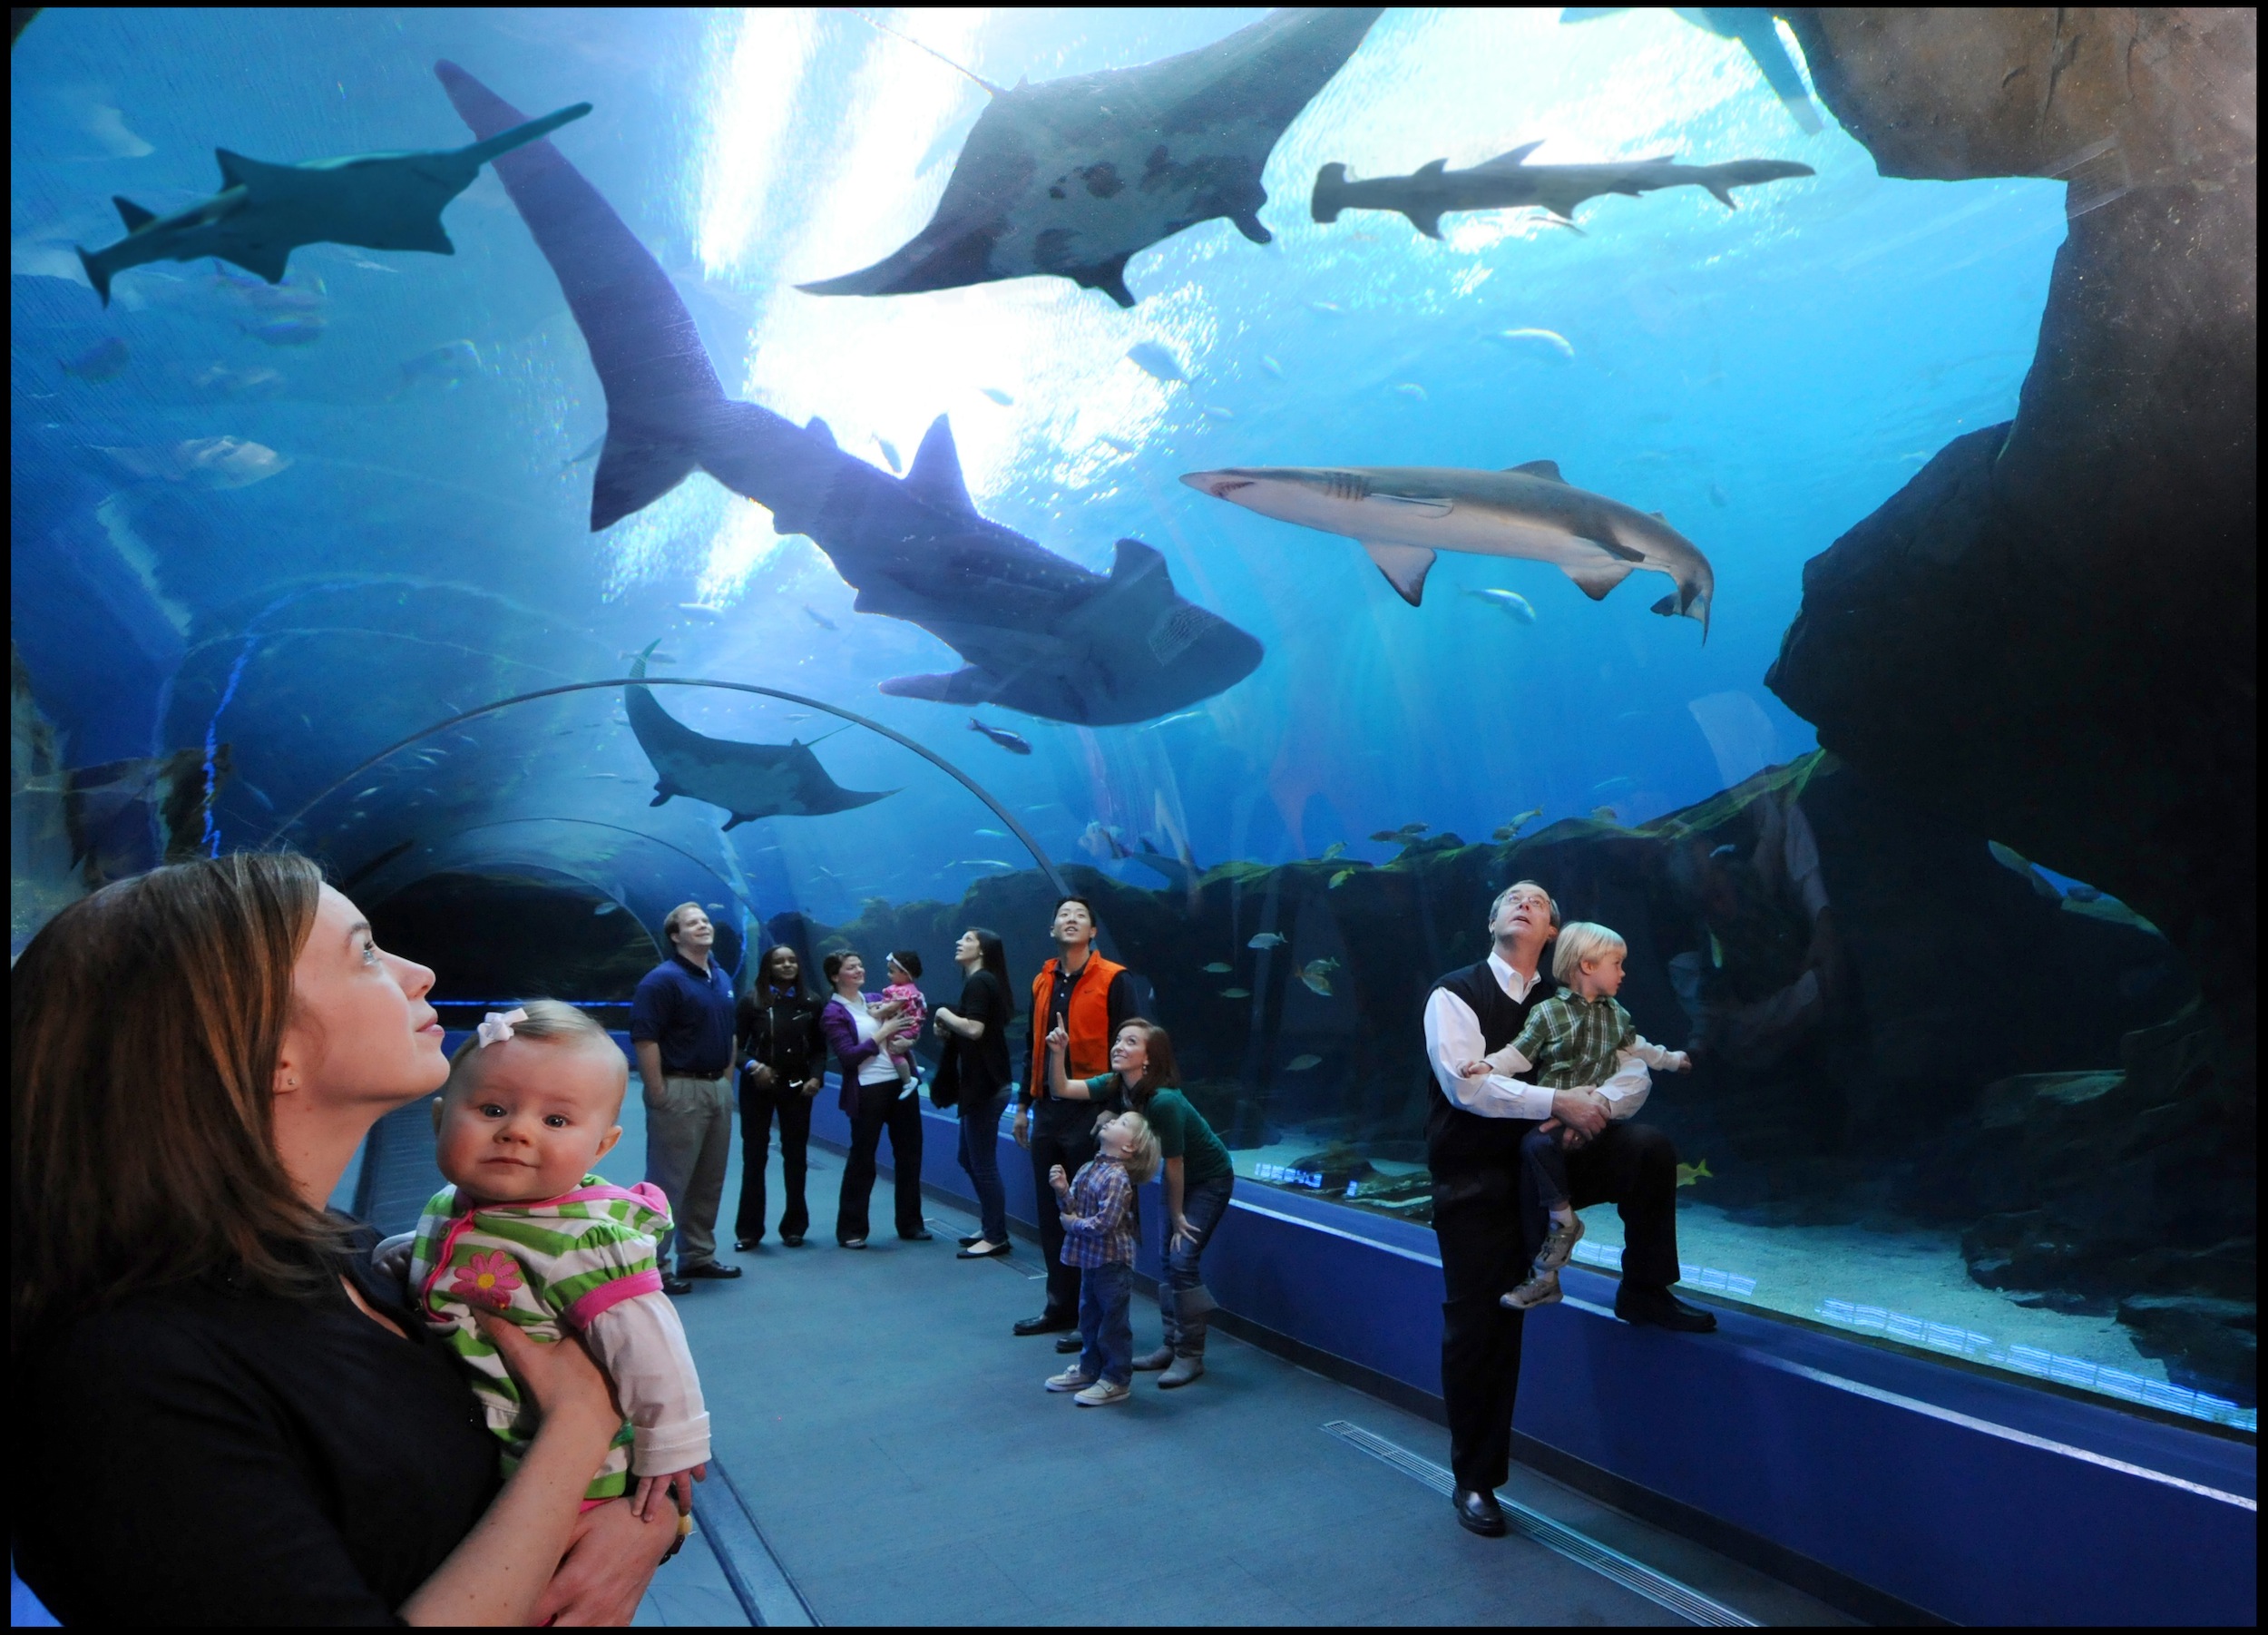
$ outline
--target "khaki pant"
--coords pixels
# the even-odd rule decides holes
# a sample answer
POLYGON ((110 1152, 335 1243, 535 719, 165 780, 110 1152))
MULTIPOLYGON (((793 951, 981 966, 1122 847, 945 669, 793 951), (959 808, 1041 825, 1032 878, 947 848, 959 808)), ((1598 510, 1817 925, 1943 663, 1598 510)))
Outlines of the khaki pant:
POLYGON ((660 1237, 656 1261, 666 1272, 674 1238, 679 1273, 715 1260, 715 1230, 728 1164, 732 1115, 729 1074, 714 1079, 667 1076, 659 1097, 646 1097, 648 1158, 645 1179, 662 1191, 670 1205, 675 1229, 660 1237))

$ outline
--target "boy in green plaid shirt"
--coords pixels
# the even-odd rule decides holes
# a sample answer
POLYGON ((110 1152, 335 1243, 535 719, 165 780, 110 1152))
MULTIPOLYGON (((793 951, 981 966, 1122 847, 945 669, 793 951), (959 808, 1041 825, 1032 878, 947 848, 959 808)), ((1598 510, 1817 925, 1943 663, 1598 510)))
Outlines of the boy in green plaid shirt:
MULTIPOLYGON (((1620 1068, 1626 1053, 1654 1069, 1684 1072, 1691 1065, 1686 1053, 1654 1045, 1637 1033, 1631 1018, 1615 997, 1623 981, 1627 945, 1617 932, 1591 922, 1572 922, 1560 928, 1554 955, 1553 975, 1563 990, 1532 1007, 1520 1037, 1489 1062, 1468 1065, 1467 1073, 1533 1072, 1536 1084, 1555 1090, 1602 1084, 1620 1068)), ((1503 1306, 1522 1310, 1559 1300, 1559 1272, 1585 1230, 1570 1202, 1566 1152, 1584 1141, 1580 1133, 1548 1118, 1521 1141, 1521 1160, 1550 1217, 1550 1229, 1525 1283, 1501 1297, 1503 1306)))

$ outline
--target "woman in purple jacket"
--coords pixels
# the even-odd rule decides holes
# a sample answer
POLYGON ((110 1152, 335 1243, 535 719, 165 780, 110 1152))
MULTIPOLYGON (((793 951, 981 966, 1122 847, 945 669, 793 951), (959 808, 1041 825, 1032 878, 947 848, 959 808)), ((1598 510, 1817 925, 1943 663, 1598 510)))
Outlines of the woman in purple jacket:
POLYGON ((922 1137, 920 1105, 914 1083, 902 1083, 884 1043, 899 1017, 899 1004, 874 1003, 861 989, 865 971, 857 955, 839 952, 826 955, 822 968, 834 994, 821 1013, 821 1024, 841 1069, 840 1104, 852 1121, 852 1143, 843 1176, 836 1226, 838 1244, 845 1248, 865 1248, 867 1240, 870 1196, 875 1178, 878 1146, 885 1128, 888 1131, 894 1158, 896 1230, 902 1240, 929 1241, 921 1209, 922 1137))

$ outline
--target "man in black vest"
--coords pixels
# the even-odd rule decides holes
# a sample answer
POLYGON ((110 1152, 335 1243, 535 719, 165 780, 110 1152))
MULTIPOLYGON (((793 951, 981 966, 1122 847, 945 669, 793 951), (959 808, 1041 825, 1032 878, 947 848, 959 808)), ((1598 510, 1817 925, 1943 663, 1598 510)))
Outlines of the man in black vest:
POLYGON ((1451 1430, 1455 1504, 1460 1523, 1483 1536, 1501 1536, 1507 1528, 1493 1492, 1509 1475, 1511 1424, 1518 1385, 1524 1314, 1501 1306, 1500 1297, 1523 1280, 1544 1234, 1545 1209, 1523 1182, 1520 1142, 1543 1118, 1555 1117, 1588 1139, 1568 1157, 1571 1200, 1578 1209, 1609 1199, 1619 1203, 1626 1240, 1616 1311, 1625 1320, 1692 1332, 1713 1330, 1716 1318, 1668 1293, 1679 1276, 1675 1222, 1676 1151, 1667 1136, 1653 1128, 1626 1121, 1645 1098, 1649 1082, 1645 1065, 1628 1060, 1604 1086, 1554 1091, 1510 1079, 1499 1054, 1519 1036, 1531 1005, 1555 991, 1538 962, 1560 923, 1556 905, 1540 885, 1522 880, 1501 893, 1491 906, 1489 928, 1495 945, 1487 960, 1442 977, 1429 996, 1425 1017, 1426 1052, 1433 1075, 1427 1132, 1436 1232, 1444 1275, 1443 1393, 1451 1430), (1463 1068, 1492 1059, 1497 1071, 1466 1077, 1463 1068))

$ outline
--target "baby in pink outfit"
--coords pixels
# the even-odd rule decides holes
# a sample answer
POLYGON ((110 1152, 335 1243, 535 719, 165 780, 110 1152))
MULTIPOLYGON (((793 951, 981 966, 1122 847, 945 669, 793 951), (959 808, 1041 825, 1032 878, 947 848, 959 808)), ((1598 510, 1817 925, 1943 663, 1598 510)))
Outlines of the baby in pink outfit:
POLYGON ((891 953, 886 967, 891 982, 880 995, 885 1002, 897 1002, 903 1008, 891 1025, 893 1030, 884 1042, 902 1083, 910 1083, 914 1076, 912 1059, 914 1045, 926 1019, 926 1000, 917 984, 924 966, 919 955, 909 949, 891 953))

